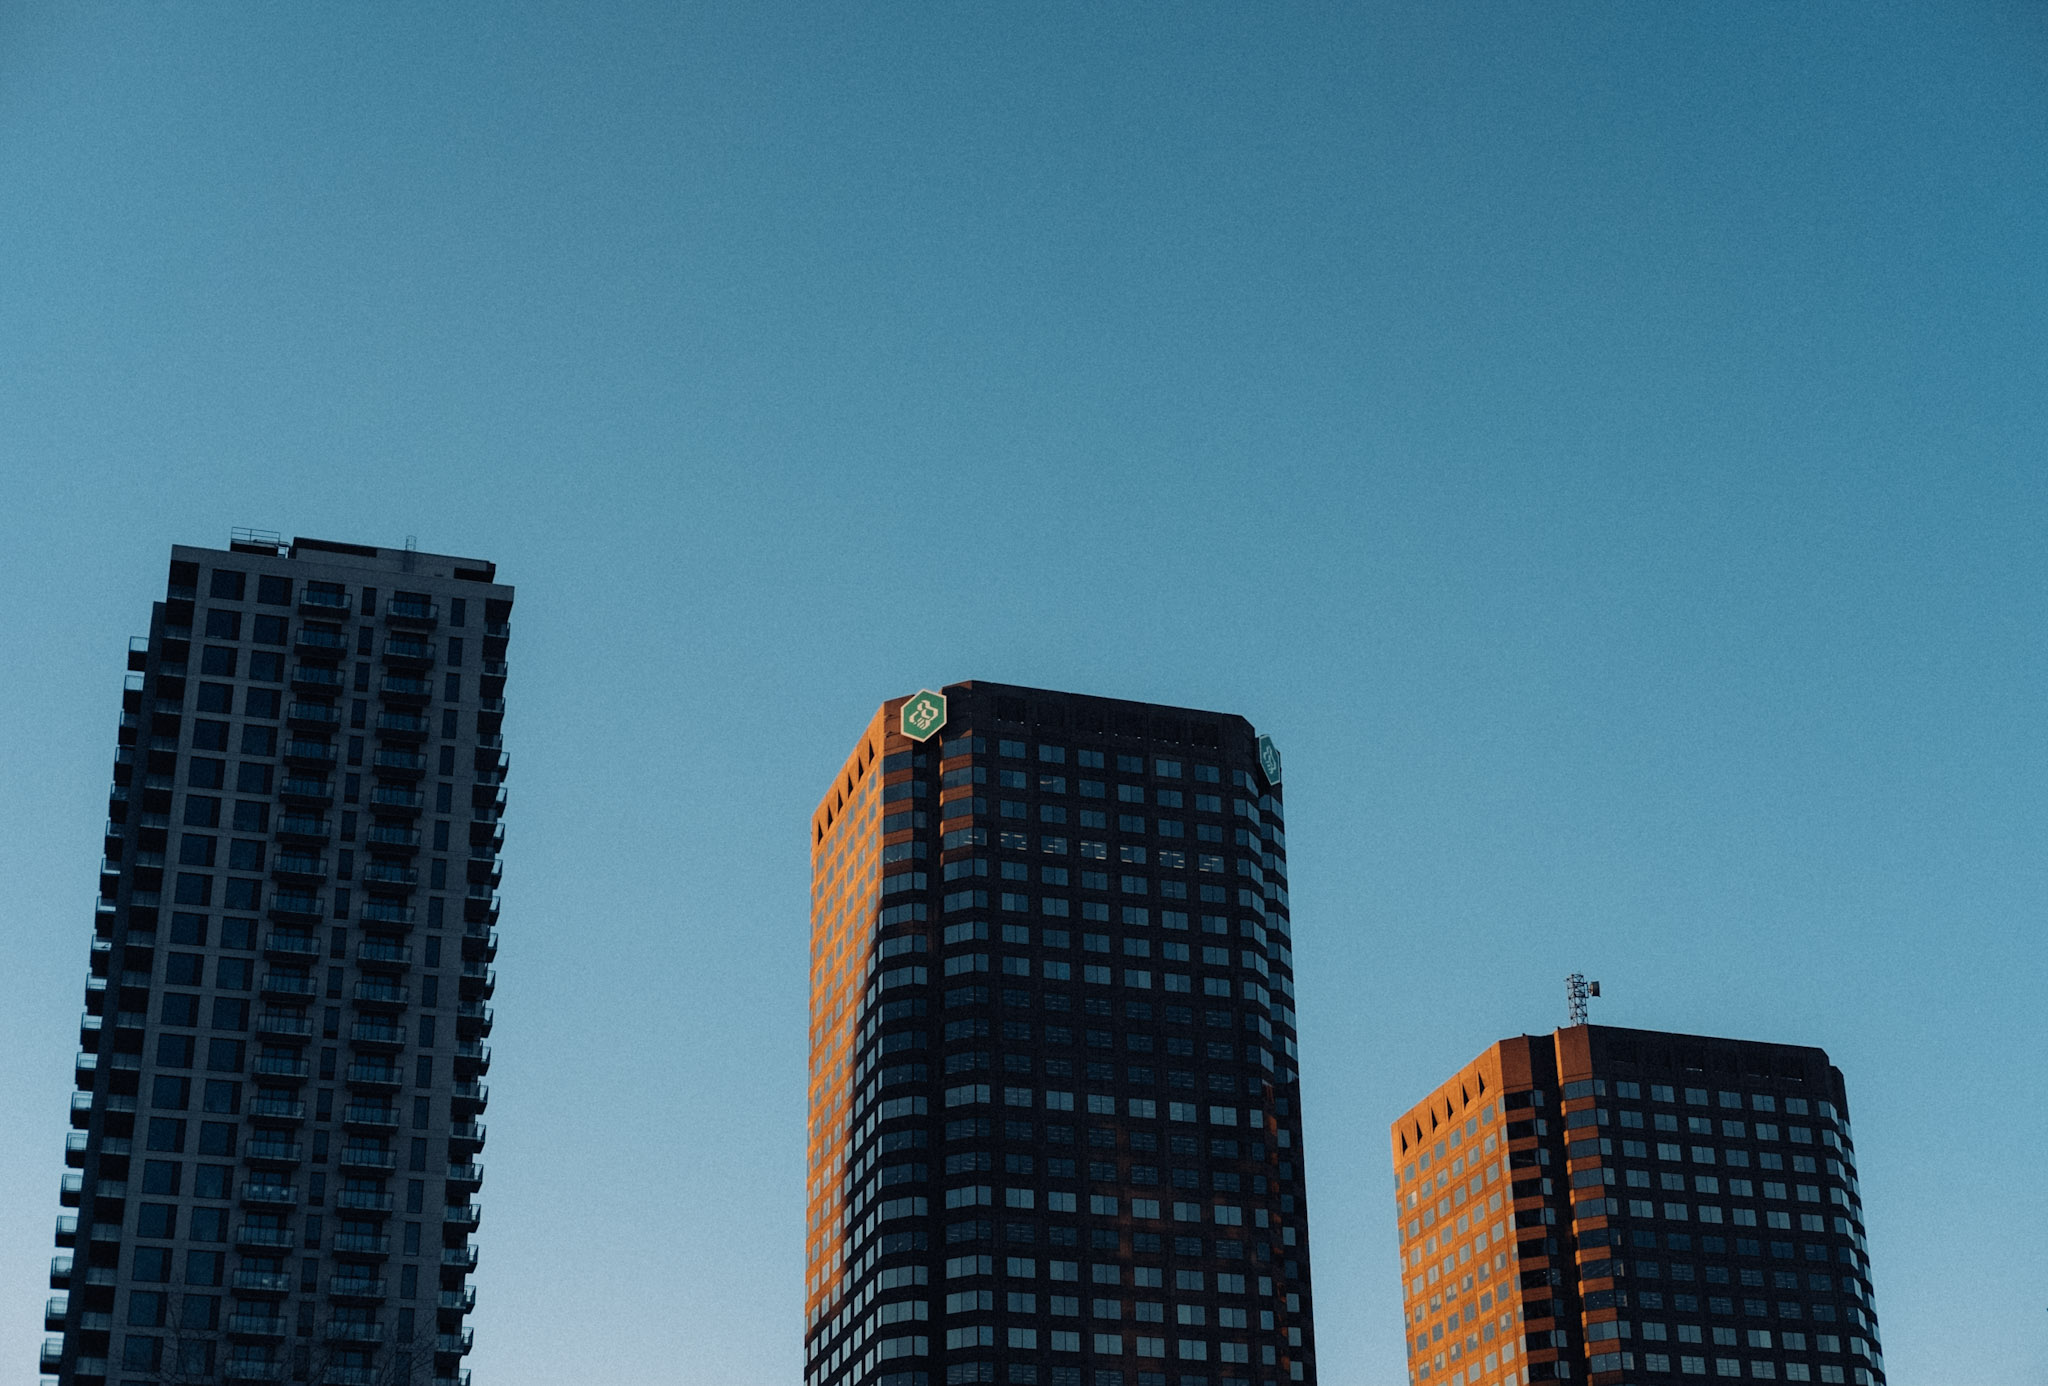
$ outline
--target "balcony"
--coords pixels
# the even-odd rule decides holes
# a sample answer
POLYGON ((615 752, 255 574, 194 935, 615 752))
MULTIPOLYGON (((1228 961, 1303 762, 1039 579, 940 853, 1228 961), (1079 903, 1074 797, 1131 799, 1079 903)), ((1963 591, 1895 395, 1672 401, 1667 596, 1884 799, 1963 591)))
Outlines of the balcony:
POLYGON ((253 1119, 274 1122, 296 1122, 305 1119, 305 1103, 298 1099, 256 1098, 250 1101, 247 1108, 248 1115, 253 1119))
POLYGON ((65 1139, 66 1164, 74 1169, 82 1168, 90 1138, 87 1132, 79 1131, 67 1131, 65 1139))
POLYGON ((343 1108, 343 1126, 353 1129, 381 1131, 396 1131, 400 1118, 397 1107, 365 1105, 352 1103, 343 1108))
POLYGON ((316 591, 309 587, 302 590, 298 605, 300 614, 335 621, 345 620, 352 609, 352 601, 348 594, 316 591))
POLYGON ((302 1014, 266 1010, 258 1013, 255 1022, 256 1032, 261 1035, 279 1038, 305 1040, 311 1038, 312 1022, 302 1014))
POLYGON ((349 1065, 346 1071, 346 1081, 351 1087, 394 1090, 402 1086, 404 1081, 404 1072, 395 1065, 357 1061, 349 1065))
POLYGON ((245 1205, 271 1207, 295 1207, 299 1200, 298 1190, 292 1184, 263 1182, 247 1182, 241 1187, 240 1194, 241 1202, 245 1205))
POLYGON ((293 1279, 288 1273, 247 1270, 236 1270, 231 1277, 232 1288, 239 1294, 284 1295, 291 1293, 293 1279))
POLYGON ((382 1343, 385 1335, 385 1326, 379 1323, 356 1322, 347 1320, 330 1320, 326 1327, 326 1337, 328 1341, 354 1343, 382 1343))
POLYGON ((335 1252, 342 1255, 387 1256, 390 1252, 390 1237, 382 1235, 352 1234, 342 1234, 334 1236, 332 1245, 335 1252))
POLYGON ((380 749, 373 755, 372 764, 377 774, 417 779, 427 772, 427 760, 423 754, 393 749, 380 749))
POLYGON ((396 668, 422 669, 431 667, 436 662, 436 647, 433 641, 401 638, 394 636, 387 639, 384 645, 383 658, 386 664, 396 668))
POLYGON ((493 1027, 494 1013, 489 1005, 479 1002, 465 1000, 458 1003, 457 1012, 458 1038, 466 1040, 488 1037, 493 1027))
POLYGON ((424 809, 425 796, 422 791, 381 783, 374 786, 369 796, 369 802, 377 812, 416 815, 424 809))
POLYGON ((349 644, 346 634, 341 631, 317 626, 301 626, 295 634, 293 645, 296 651, 317 659, 341 659, 349 653, 349 644))
POLYGON ((457 1333, 437 1335, 435 1349, 438 1354, 466 1355, 471 1351, 473 1342, 473 1330, 464 1329, 457 1333))
POLYGON ((343 1189, 336 1194, 335 1205, 338 1209, 388 1214, 393 1211, 393 1197, 390 1193, 343 1189))
POLYGON ((339 695, 344 689, 344 679, 339 669, 333 665, 294 663, 291 672, 291 683, 295 690, 339 695))
POLYGON ((417 886, 419 877, 417 868, 411 866, 374 858, 361 870, 360 879, 370 886, 386 888, 411 889, 417 886))
POLYGON ((334 1365, 325 1368, 320 1377, 321 1386, 378 1386, 379 1374, 377 1369, 334 1365))
POLYGON ((64 1342, 62 1337, 47 1339, 42 1343, 40 1351, 40 1362, 41 1370, 46 1373, 57 1373, 61 1368, 64 1349, 64 1342))
POLYGON ((464 1233, 473 1232, 480 1227, 481 1211, 477 1205, 449 1205, 444 1208, 444 1227, 456 1229, 464 1233))
POLYGON ((282 1316, 238 1313, 227 1316, 226 1329, 230 1337, 247 1340, 254 1339, 282 1339, 287 1333, 286 1321, 282 1316))
POLYGON ((280 840, 296 842, 325 843, 330 835, 330 826, 326 818, 315 815, 284 814, 278 818, 274 827, 274 833, 280 840))
POLYGON ((398 1166, 396 1152, 382 1146, 363 1142, 352 1142, 344 1145, 339 1162, 344 1169, 371 1171, 393 1171, 398 1166))
POLYGON ((324 855, 293 852, 280 852, 272 860, 271 873, 275 878, 305 883, 318 883, 326 878, 328 867, 324 855))
POLYGON ((277 890, 272 893, 268 906, 268 914, 274 921, 306 924, 317 923, 323 916, 322 898, 318 893, 277 890))
POLYGON ((410 928, 415 923, 416 911, 412 907, 393 904, 372 898, 363 905, 359 916, 364 922, 390 928, 410 928))
POLYGON ((361 1301, 379 1301, 387 1297, 387 1282, 384 1278, 356 1276, 335 1276, 330 1278, 328 1292, 330 1297, 338 1300, 361 1301))
POLYGON ((490 890, 473 888, 463 897, 464 919, 469 922, 495 923, 500 914, 501 904, 499 896, 490 890))
POLYGON ((382 680, 381 689, 384 701, 396 705, 423 705, 433 698, 433 686, 430 679, 389 674, 382 680))
POLYGON ((316 959, 322 954, 321 942, 311 934, 288 930, 272 930, 265 935, 263 949, 266 956, 293 961, 316 959))
POLYGON ((474 1121, 454 1122, 448 1131, 452 1150, 455 1145, 466 1145, 472 1147, 471 1153, 477 1148, 481 1148, 486 1142, 486 1127, 482 1124, 474 1121))
POLYGON ((454 1084, 452 1101, 459 1114, 473 1116, 483 1111, 488 1105, 489 1091, 487 1086, 473 1081, 454 1084))
POLYGON ((370 1049, 402 1049, 406 1042, 406 1030, 404 1026, 378 1022, 360 1021, 351 1026, 350 1041, 354 1047, 370 1049))
POLYGON ((421 845, 421 834, 416 828, 389 826, 380 821, 365 834, 365 841, 374 851, 411 853, 417 851, 421 845))
POLYGON ((439 1293, 437 1307, 440 1311, 455 1314, 467 1314, 474 1310, 476 1299, 475 1287, 465 1287, 460 1290, 444 1290, 439 1293))
POLYGON ((487 924, 480 922, 465 922, 462 934, 462 952, 466 959, 482 961, 494 961, 498 951, 499 942, 497 931, 487 924))
POLYGON ((382 942, 367 941, 358 945, 356 954, 359 964, 367 968, 402 970, 410 967, 413 960, 413 951, 410 947, 382 942))
POLYGON ((261 1055, 252 1062, 252 1073, 259 1078, 271 1081, 306 1081, 310 1076, 310 1065, 308 1060, 302 1057, 289 1057, 261 1055))
POLYGON ((483 1180, 483 1165, 472 1162, 461 1164, 452 1164, 447 1167, 446 1179, 451 1189, 471 1195, 479 1189, 483 1180))
POLYGON ((75 1214, 61 1214, 57 1216, 54 1228, 54 1244, 61 1247, 74 1247, 77 1239, 78 1219, 75 1214))
POLYGON ((341 719, 338 704, 325 702, 306 702, 295 700, 287 708, 287 723, 294 728, 312 730, 332 730, 340 728, 341 719))
POLYGON ((47 1331, 62 1331, 68 1312, 69 1294, 66 1292, 50 1296, 47 1300, 45 1308, 45 1325, 47 1331))
POLYGON ((489 1046, 473 1041, 458 1044, 453 1057, 455 1074, 464 1078, 485 1075, 490 1069, 491 1051, 489 1046))
POLYGON ((478 1253, 476 1247, 446 1247, 442 1249, 441 1262, 442 1268, 461 1271, 467 1273, 474 1272, 478 1264, 478 1253))
POLYGON ((302 806, 326 805, 332 802, 333 794, 331 783, 325 778, 286 776, 279 787, 279 794, 287 803, 302 806))
POLYGON ((397 712, 387 711, 380 714, 376 723, 376 732, 381 740, 417 744, 432 735, 432 722, 427 716, 397 712))
POLYGON ((472 851, 467 863, 467 879, 470 885, 494 891, 502 882, 502 864, 494 853, 472 851))
POLYGON ((83 1182, 82 1172, 77 1171, 67 1171, 60 1179, 60 1206, 74 1208, 80 1206, 82 1198, 83 1182))
POLYGON ((259 1135, 244 1142, 243 1157, 246 1163, 261 1166, 288 1166, 302 1163, 303 1147, 297 1142, 262 1139, 259 1135))
POLYGON ((330 742, 294 738, 286 742, 282 756, 289 765, 317 771, 331 770, 337 762, 336 747, 330 742))
POLYGON ((310 977, 302 974, 283 973, 274 971, 265 973, 261 988, 265 995, 302 999, 313 998, 317 993, 316 984, 310 977))
POLYGON ((222 1365, 222 1377, 228 1381, 245 1381, 269 1383, 285 1380, 289 1370, 288 1364, 280 1359, 235 1356, 227 1358, 222 1365))
POLYGON ((69 1253, 53 1256, 50 1263, 49 1286, 53 1289, 68 1289, 72 1280, 74 1259, 69 1253))
POLYGON ((242 1248, 269 1249, 289 1249, 295 1244, 295 1236, 289 1228, 245 1224, 237 1228, 235 1235, 235 1244, 242 1248))
POLYGON ((460 976, 461 995, 466 999, 489 999, 495 992, 495 969, 481 962, 464 962, 460 976))
POLYGON ((438 605, 432 602, 394 599, 387 603, 385 610, 386 619, 391 625, 432 626, 438 621, 439 615, 438 605))
POLYGON ((356 1004, 365 1007, 388 1007, 392 1009, 402 1009, 412 1004, 412 989, 408 987, 398 987, 379 981, 363 981, 356 984, 356 1004))

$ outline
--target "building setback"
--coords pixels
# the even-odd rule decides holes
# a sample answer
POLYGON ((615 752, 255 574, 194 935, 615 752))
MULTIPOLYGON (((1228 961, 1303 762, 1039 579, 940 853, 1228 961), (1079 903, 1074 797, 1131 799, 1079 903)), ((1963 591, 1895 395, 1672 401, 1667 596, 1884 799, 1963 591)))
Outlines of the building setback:
POLYGON ((1493 1045, 1392 1126, 1410 1378, 1414 1386, 1487 1386, 1580 1378, 1599 1386, 1679 1386, 1712 1378, 1883 1386, 1884 1377, 1843 1079, 1821 1049, 1578 1024, 1547 1035, 1512 1038, 1493 1045))
POLYGON ((806 1331, 806 1386, 909 1386, 993 1382, 1048 1386, 1264 1386, 1315 1379, 1282 803, 1277 755, 1237 716, 968 681, 931 694, 883 703, 812 818, 813 923, 806 1331))
POLYGON ((147 639, 132 642, 102 862, 62 1198, 77 1213, 60 1216, 41 1369, 64 1385, 311 1381, 326 1386, 466 1383, 483 1126, 506 760, 500 738, 512 591, 477 559, 239 533, 229 551, 176 546, 147 639))

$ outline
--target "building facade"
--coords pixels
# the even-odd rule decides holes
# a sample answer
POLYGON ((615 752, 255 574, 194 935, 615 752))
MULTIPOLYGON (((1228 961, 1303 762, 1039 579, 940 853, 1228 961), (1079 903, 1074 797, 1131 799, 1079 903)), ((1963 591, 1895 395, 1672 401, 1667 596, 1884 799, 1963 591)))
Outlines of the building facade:
POLYGON ((1493 1045, 1392 1126, 1410 1377, 1413 1386, 1502 1386, 1586 1378, 1596 1386, 1688 1386, 1714 1379, 1883 1385, 1884 1375, 1843 1077, 1821 1049, 1578 1024, 1545 1036, 1522 1036, 1493 1045))
POLYGON ((77 1066, 60 1215, 41 1370, 61 1383, 315 1382, 325 1386, 448 1386, 465 1381, 483 1142, 506 759, 500 738, 512 591, 480 560, 302 539, 240 535, 228 551, 176 546, 147 637, 130 643, 77 1066))
POLYGON ((914 1386, 990 1382, 1051 1386, 1264 1386, 1316 1380, 1279 756, 1240 717, 969 681, 882 705, 814 815, 806 1386, 914 1386))

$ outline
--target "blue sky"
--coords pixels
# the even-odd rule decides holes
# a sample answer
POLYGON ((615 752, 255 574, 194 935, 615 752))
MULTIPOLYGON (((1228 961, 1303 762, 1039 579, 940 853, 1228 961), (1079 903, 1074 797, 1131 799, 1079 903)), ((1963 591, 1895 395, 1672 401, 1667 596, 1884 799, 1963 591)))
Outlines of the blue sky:
POLYGON ((1848 1077, 1892 1381, 2017 1386, 2048 1373, 2040 1170, 2048 584, 2047 20, 2039 5, 504 5, 13 6, 0 10, 0 637, 0 955, 16 975, 1 1041, 0 1349, 25 1372, 37 1333, 125 638, 144 629, 172 542, 224 544, 230 525, 487 556, 519 587, 507 732, 514 759, 475 1372, 494 1386, 579 1378, 744 1386, 799 1378, 807 813, 876 702, 926 684, 982 677, 1243 712, 1287 751, 1311 1217, 1325 1386, 1403 1381, 1386 1123, 1487 1042, 1561 1022, 1566 971, 1602 978, 1597 1020, 1824 1045, 1848 1077))

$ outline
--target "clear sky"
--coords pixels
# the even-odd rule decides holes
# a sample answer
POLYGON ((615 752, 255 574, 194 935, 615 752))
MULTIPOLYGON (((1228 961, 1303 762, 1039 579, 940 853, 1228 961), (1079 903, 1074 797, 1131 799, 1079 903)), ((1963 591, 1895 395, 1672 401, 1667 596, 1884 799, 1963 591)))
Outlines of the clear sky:
POLYGON ((1887 1357, 1896 1386, 2020 1386, 2048 1374, 2042 1170, 2048 738, 2048 9, 2015 4, 1354 4, 98 5, 0 4, 0 857, 0 1190, 0 1357, 26 1377, 38 1331, 126 636, 143 630, 173 542, 224 545, 230 525, 490 557, 521 590, 510 654, 511 809, 474 1371, 486 1386, 583 1380, 792 1386, 800 1377, 807 813, 879 700, 974 676, 1242 712, 1286 751, 1317 1321, 1325 1386, 1403 1382, 1386 1123, 1487 1042, 1562 1022, 1566 971, 1603 980, 1596 1020, 1824 1045, 1848 1075, 1887 1357))

